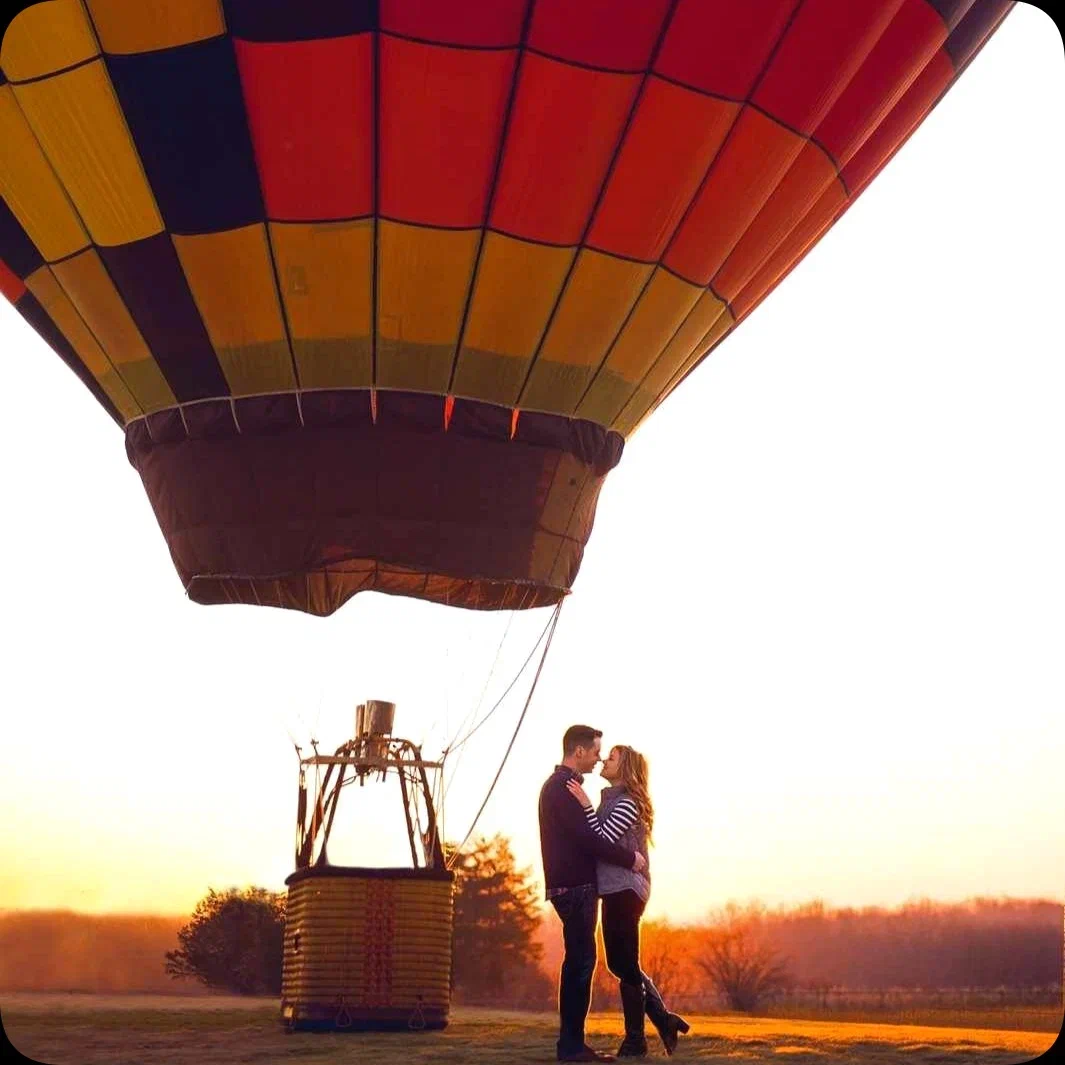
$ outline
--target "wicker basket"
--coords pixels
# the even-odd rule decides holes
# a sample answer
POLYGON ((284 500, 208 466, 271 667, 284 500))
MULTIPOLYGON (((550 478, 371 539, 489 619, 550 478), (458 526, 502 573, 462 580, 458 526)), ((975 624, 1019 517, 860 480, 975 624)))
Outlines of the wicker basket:
POLYGON ((362 1030, 401 1029, 443 1029, 449 1020, 454 875, 448 870, 412 868, 384 869, 325 866, 300 869, 289 876, 283 962, 281 1019, 289 1028, 320 1028, 362 1030))

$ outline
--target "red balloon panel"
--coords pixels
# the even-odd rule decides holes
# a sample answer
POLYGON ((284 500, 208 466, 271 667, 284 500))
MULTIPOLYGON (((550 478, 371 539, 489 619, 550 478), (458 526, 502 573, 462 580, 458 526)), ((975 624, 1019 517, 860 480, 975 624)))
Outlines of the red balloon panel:
POLYGON ((277 220, 320 220, 358 217, 372 213, 372 146, 373 108, 372 35, 360 35, 287 43, 258 43, 236 40, 235 46, 248 118, 268 217, 277 220))
POLYGON ((451 48, 386 37, 381 38, 380 119, 381 183, 379 209, 383 217, 443 227, 470 227, 483 225, 517 53, 513 50, 475 50, 451 48))

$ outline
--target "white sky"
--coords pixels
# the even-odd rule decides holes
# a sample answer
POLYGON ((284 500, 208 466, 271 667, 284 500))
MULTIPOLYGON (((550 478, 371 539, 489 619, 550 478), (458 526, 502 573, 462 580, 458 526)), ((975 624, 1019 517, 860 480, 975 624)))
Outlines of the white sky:
MULTIPOLYGON (((952 92, 840 224, 632 440, 603 492, 593 537, 523 732, 479 828, 511 835, 520 859, 540 873, 534 800, 567 724, 586 721, 648 753, 658 811, 651 914, 691 919, 730 898, 864 905, 1003 894, 1060 898, 1065 870, 1065 727, 1063 723, 1065 366, 1061 336, 1065 67, 1061 37, 1048 15, 1021 3, 952 92)), ((118 429, 8 305, 0 300, 0 347, 7 398, 0 423, 4 604, 0 808, 0 906, 186 913, 207 888, 255 883, 279 890, 291 868, 296 768, 290 737, 334 747, 349 735, 355 703, 370 696, 399 702, 397 731, 438 750, 477 701, 510 615, 481 616, 368 593, 328 620, 246 607, 199 607, 186 600, 118 429)), ((397 796, 370 788, 349 793, 332 858, 367 864, 403 859, 405 841, 397 796)), ((461 838, 484 794, 521 707, 512 697, 469 745, 449 790, 446 829, 461 838)), ((544 611, 514 618, 484 706, 504 687, 547 619, 544 611)))

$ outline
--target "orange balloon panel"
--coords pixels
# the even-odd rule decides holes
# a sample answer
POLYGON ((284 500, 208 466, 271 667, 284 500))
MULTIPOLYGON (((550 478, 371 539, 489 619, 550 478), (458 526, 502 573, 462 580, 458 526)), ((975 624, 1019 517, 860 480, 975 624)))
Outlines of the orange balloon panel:
POLYGON ((21 5, 0 42, 0 289, 122 427, 187 593, 199 602, 246 602, 328 613, 365 588, 476 608, 529 607, 555 602, 571 588, 592 526, 599 488, 631 434, 835 223, 939 100, 1011 8, 1008 0, 318 0, 308 4, 234 0, 55 0, 21 5))

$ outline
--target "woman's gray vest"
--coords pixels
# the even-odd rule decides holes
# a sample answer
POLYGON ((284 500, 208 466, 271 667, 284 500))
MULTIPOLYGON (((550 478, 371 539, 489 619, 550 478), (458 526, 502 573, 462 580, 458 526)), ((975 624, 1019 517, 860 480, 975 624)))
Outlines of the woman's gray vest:
MULTIPOLYGON (((646 902, 650 894, 650 874, 646 825, 639 818, 617 841, 618 845, 640 852, 649 863, 643 875, 617 865, 597 861, 597 885, 599 895, 606 895, 630 889, 634 891, 646 902)), ((627 794, 627 789, 621 785, 609 787, 603 790, 598 811, 600 822, 605 822, 613 808, 621 797, 627 794)))

